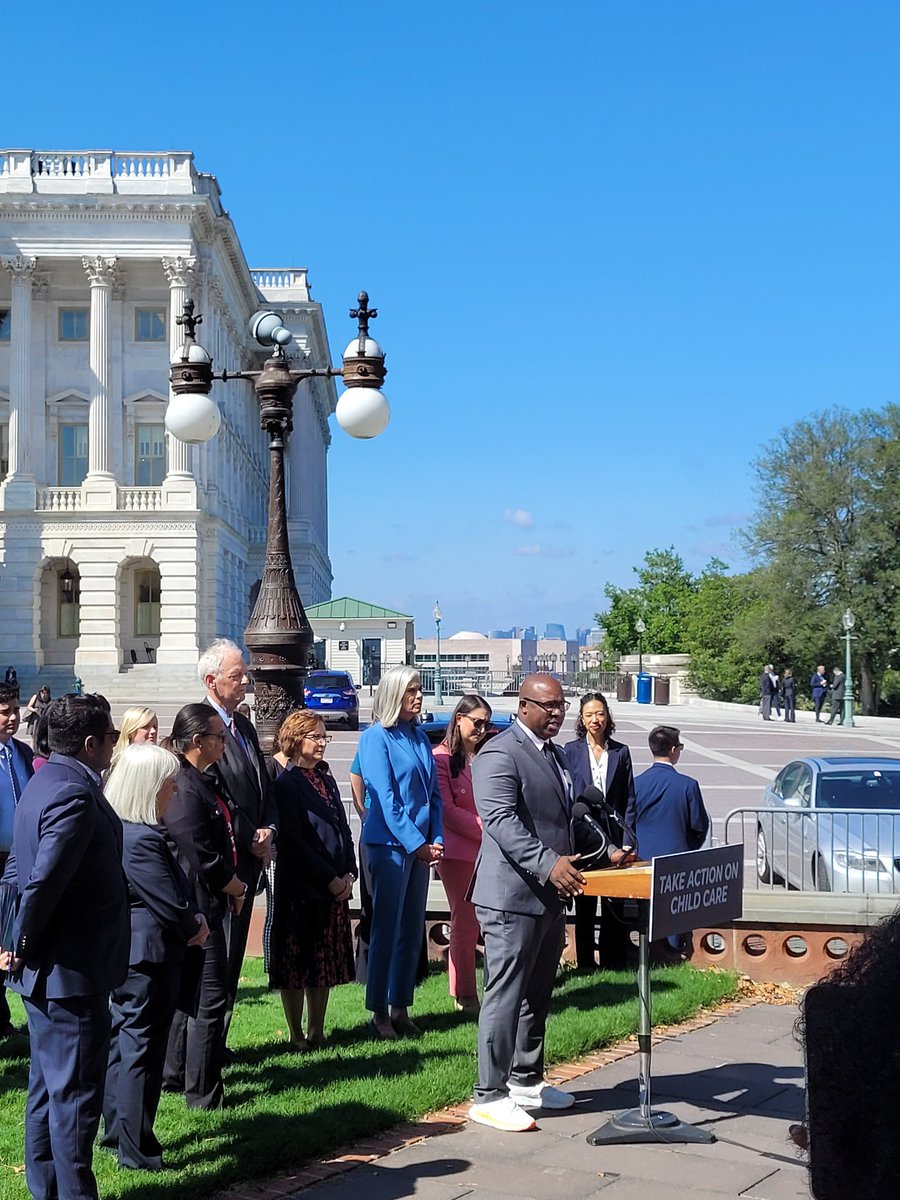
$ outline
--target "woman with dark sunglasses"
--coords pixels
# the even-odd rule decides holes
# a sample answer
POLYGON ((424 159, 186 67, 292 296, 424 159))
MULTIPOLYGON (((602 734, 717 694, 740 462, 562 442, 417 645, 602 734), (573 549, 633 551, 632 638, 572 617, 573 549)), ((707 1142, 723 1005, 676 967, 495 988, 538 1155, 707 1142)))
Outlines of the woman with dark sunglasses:
POLYGON ((448 898, 450 909, 450 937, 448 967, 449 989, 458 1011, 477 1016, 480 1008, 476 985, 475 954, 479 928, 474 906, 466 897, 481 844, 482 823, 476 812, 472 785, 471 762, 485 740, 491 722, 492 710, 486 701, 477 694, 462 695, 453 712, 444 741, 433 749, 443 804, 445 849, 443 858, 437 868, 448 898))

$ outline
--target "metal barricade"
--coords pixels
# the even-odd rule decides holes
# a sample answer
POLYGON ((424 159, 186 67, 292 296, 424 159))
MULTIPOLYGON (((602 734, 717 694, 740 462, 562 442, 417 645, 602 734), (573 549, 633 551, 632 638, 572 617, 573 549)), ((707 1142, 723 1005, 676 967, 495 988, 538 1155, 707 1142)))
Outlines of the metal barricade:
POLYGON ((724 842, 745 844, 745 890, 781 890, 867 894, 900 894, 900 811, 879 809, 813 809, 801 806, 739 808, 731 811, 724 819, 724 842))

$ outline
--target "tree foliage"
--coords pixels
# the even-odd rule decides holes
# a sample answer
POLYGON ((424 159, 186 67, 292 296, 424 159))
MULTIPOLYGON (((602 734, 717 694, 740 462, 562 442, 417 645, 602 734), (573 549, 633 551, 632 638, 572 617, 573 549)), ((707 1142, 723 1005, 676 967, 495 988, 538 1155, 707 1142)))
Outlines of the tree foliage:
POLYGON ((596 620, 605 633, 608 644, 620 654, 635 652, 638 646, 637 619, 642 618, 647 628, 640 640, 645 653, 667 654, 684 652, 685 621, 695 588, 696 582, 673 547, 647 551, 642 566, 632 568, 639 579, 637 586, 626 590, 607 583, 604 592, 610 603, 609 611, 596 614, 596 620))

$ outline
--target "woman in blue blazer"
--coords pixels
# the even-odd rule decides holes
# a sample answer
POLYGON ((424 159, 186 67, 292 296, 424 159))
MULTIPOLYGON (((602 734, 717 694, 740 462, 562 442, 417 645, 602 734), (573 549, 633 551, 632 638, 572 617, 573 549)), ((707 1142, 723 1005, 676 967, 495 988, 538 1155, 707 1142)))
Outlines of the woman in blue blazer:
MULTIPOLYGON (((626 809, 634 802, 633 768, 629 747, 611 737, 615 730, 615 724, 605 697, 600 692, 591 692, 581 698, 575 739, 563 747, 573 780, 573 794, 577 801, 591 784, 601 790, 614 814, 608 822, 615 842, 625 848, 633 848, 636 844, 635 833, 625 826, 626 809)), ((625 968, 630 933, 623 921, 623 904, 604 898, 602 903, 599 945, 601 967, 613 969, 625 968)), ((575 899, 575 934, 577 967, 592 970, 596 968, 596 935, 597 897, 582 896, 575 899)))
POLYGON ((420 1031, 409 1017, 426 907, 430 865, 439 862, 443 854, 442 803, 432 751, 426 735, 416 726, 423 705, 420 677, 412 667, 400 666, 387 670, 378 686, 373 703, 374 724, 361 735, 359 743, 360 768, 371 803, 361 839, 366 848, 372 883, 372 918, 367 971, 366 1006, 372 1014, 370 1029, 375 1036, 389 1040, 401 1034, 418 1035, 420 1031))

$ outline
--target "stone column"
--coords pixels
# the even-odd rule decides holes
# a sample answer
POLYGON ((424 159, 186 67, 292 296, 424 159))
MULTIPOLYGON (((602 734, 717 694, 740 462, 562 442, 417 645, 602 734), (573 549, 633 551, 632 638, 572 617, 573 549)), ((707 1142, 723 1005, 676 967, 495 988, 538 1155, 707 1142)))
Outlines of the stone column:
MULTIPOLYGON (((163 506, 168 508, 193 509, 197 508, 197 490, 192 468, 191 446, 167 433, 167 472, 163 487, 163 506)), ((184 327, 177 324, 177 318, 182 315, 185 301, 191 297, 191 288, 199 262, 195 257, 184 257, 162 258, 163 270, 169 283, 169 302, 170 360, 176 358, 184 343, 184 327)), ((175 400, 174 395, 170 391, 169 404, 175 400)))
POLYGON ((7 478, 2 487, 2 509, 35 509, 35 482, 28 429, 30 420, 31 396, 31 366, 32 298, 33 278, 37 260, 33 257, 19 255, 3 258, 3 266, 11 275, 11 343, 10 376, 9 467, 7 478))
POLYGON ((83 485, 83 507, 95 509, 116 509, 116 480, 111 469, 110 410, 110 307, 112 290, 117 278, 117 258, 99 256, 81 259, 90 283, 90 348, 89 352, 90 386, 88 473, 83 485))

